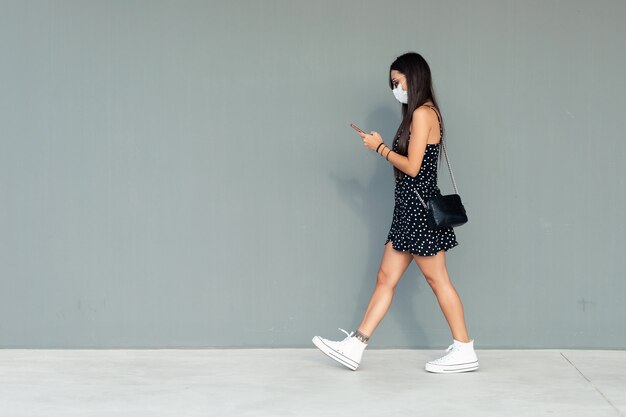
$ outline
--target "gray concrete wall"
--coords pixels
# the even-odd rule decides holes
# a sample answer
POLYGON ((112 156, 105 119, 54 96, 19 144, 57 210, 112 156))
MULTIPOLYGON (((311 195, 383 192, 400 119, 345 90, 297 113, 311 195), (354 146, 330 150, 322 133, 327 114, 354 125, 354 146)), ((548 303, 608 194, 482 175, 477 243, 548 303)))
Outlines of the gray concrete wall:
MULTIPOLYGON (((400 120, 400 106, 387 86, 388 67, 395 57, 407 51, 419 51, 429 62, 447 130, 448 151, 470 221, 456 230, 460 245, 447 253, 449 273, 464 303, 469 333, 478 348, 626 348, 624 183, 626 75, 626 3, 619 1, 80 1, 1 1, 0 21, 0 346, 5 348, 136 347, 310 347, 313 334, 338 339, 359 323, 374 285, 393 208, 392 166, 364 148, 349 123, 380 132, 389 144, 400 120)), ((450 331, 431 290, 413 263, 399 285, 391 309, 371 339, 371 347, 439 347, 451 342, 450 331)), ((439 171, 440 187, 445 194, 453 190, 444 164, 439 171)))

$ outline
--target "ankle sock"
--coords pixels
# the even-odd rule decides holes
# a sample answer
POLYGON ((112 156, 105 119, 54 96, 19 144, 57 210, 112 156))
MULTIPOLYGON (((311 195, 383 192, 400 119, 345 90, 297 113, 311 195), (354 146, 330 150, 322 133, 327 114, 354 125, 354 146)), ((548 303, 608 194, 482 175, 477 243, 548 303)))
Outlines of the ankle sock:
POLYGON ((367 344, 370 337, 370 336, 367 335, 361 332, 357 329, 356 329, 354 333, 354 336, 362 342, 367 344))

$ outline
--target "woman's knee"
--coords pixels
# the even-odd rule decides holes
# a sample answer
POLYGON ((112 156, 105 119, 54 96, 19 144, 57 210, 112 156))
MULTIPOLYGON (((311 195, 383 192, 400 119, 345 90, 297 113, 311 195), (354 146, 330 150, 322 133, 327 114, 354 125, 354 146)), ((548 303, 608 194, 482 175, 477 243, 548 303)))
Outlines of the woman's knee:
POLYGON ((450 282, 445 263, 445 254, 443 249, 433 256, 414 256, 415 261, 422 273, 425 279, 434 291, 443 286, 450 285, 450 282))
POLYGON ((428 274, 424 274, 425 279, 434 292, 441 288, 447 286, 451 284, 447 272, 444 270, 433 272, 429 272, 428 274))
POLYGON ((397 283, 397 279, 394 279, 391 275, 381 268, 378 270, 377 279, 377 286, 382 286, 394 289, 397 283))

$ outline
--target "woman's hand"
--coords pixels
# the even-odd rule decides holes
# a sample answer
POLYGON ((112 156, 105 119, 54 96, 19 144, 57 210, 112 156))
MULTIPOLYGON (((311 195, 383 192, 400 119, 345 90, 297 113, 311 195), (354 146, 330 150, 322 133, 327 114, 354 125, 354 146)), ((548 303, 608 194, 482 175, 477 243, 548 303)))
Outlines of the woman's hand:
POLYGON ((363 141, 364 146, 369 149, 375 151, 380 144, 383 140, 379 133, 371 130, 370 134, 363 133, 359 132, 358 133, 361 137, 363 141))

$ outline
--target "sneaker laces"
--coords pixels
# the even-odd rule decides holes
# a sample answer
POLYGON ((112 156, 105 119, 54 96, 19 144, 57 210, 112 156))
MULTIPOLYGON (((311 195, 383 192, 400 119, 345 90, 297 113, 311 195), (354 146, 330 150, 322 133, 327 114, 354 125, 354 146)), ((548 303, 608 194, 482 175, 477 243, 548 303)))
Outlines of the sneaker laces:
POLYGON ((448 352, 453 349, 456 348, 457 350, 461 350, 463 346, 454 342, 446 349, 446 352, 448 352))
POLYGON ((446 354, 445 355, 439 358, 432 360, 431 363, 436 363, 434 364, 441 363, 446 357, 450 356, 454 355, 454 354, 456 351, 455 347, 456 345, 457 344, 453 343, 445 350, 446 354))
MULTIPOLYGON (((444 355, 444 357, 448 356, 455 356, 456 352, 458 352, 457 345, 454 343, 453 342, 446 350, 446 355, 444 355)), ((443 359, 443 357, 441 358, 438 359, 443 359)))
POLYGON ((345 330, 341 328, 337 328, 342 331, 348 335, 339 343, 344 343, 350 340, 354 333, 354 331, 353 331, 349 333, 345 330))

